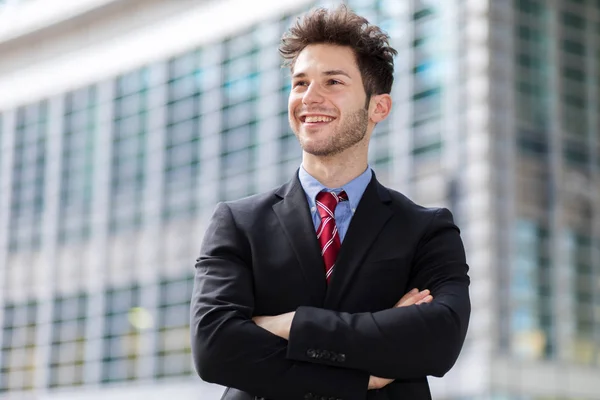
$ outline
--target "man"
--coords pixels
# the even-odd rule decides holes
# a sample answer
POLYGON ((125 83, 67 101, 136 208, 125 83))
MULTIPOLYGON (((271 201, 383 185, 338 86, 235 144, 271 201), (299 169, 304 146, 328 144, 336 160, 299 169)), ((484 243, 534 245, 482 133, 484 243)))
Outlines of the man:
POLYGON ((390 114, 394 50, 388 45, 388 36, 343 6, 334 10, 318 9, 306 15, 283 38, 280 52, 291 68, 292 82, 288 108, 290 124, 304 152, 301 167, 291 181, 273 191, 218 205, 207 229, 198 261, 191 310, 192 349, 196 369, 203 380, 229 386, 222 399, 343 399, 430 400, 427 375, 442 376, 455 364, 466 334, 470 310, 467 269, 461 238, 448 210, 421 208, 399 193, 379 184, 367 163, 368 144, 375 125, 390 114))

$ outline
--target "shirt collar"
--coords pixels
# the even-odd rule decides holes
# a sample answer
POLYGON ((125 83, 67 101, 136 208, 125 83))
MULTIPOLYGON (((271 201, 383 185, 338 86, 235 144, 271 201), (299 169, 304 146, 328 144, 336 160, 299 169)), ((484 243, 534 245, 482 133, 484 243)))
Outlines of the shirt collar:
POLYGON ((343 190, 347 193, 351 209, 355 210, 365 190, 372 178, 372 171, 369 165, 366 170, 360 175, 340 188, 328 188, 321 183, 307 172, 301 164, 299 171, 299 180, 306 194, 310 208, 314 207, 316 203, 315 199, 318 193, 324 190, 337 192, 343 190))

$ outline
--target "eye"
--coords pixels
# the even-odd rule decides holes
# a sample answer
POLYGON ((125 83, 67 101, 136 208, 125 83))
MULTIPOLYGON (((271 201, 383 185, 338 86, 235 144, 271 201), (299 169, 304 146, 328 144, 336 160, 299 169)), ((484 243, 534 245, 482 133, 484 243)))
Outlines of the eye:
POLYGON ((338 80, 332 79, 331 78, 328 82, 329 85, 338 85, 342 84, 342 82, 338 80))
POLYGON ((308 85, 307 84, 306 81, 297 81, 293 83, 293 87, 304 86, 308 85))

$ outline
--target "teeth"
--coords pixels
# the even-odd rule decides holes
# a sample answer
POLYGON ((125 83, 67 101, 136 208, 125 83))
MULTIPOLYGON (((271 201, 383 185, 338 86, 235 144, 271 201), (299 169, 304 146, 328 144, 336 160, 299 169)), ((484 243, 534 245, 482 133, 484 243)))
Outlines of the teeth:
POLYGON ((333 120, 333 118, 324 116, 308 116, 305 118, 305 122, 309 123, 320 122, 329 122, 333 120))

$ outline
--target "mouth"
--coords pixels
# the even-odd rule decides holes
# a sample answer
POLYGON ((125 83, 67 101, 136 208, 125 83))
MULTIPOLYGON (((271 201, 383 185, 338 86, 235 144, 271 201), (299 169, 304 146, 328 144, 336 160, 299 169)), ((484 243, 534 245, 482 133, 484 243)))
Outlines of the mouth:
POLYGON ((299 119, 303 125, 310 127, 323 126, 335 120, 335 118, 330 116, 320 115, 304 115, 299 117, 299 119))

